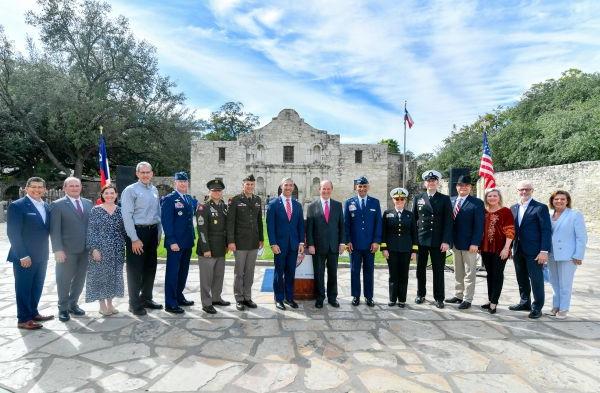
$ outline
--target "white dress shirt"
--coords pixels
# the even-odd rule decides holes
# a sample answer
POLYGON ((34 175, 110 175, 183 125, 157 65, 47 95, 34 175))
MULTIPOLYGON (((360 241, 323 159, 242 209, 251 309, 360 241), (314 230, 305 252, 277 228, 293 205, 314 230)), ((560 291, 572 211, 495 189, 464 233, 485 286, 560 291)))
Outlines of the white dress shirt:
POLYGON ((522 222, 523 217, 528 206, 531 200, 531 198, 526 201, 527 202, 521 203, 519 203, 518 218, 518 225, 520 226, 522 222))
POLYGON ((45 204, 43 200, 38 201, 32 198, 28 195, 27 196, 34 205, 35 207, 38 211, 42 218, 45 224, 47 219, 46 214, 46 210, 44 204, 45 204))

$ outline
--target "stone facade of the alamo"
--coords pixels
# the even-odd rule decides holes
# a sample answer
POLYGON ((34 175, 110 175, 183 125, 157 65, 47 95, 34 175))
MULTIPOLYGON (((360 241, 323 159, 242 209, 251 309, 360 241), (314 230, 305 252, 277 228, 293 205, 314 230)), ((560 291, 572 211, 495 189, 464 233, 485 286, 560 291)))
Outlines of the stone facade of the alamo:
POLYGON ((201 199, 207 193, 206 184, 210 179, 221 178, 226 185, 225 199, 240 192, 242 179, 250 173, 256 177, 256 192, 265 200, 267 196, 276 196, 281 179, 285 177, 292 177, 298 188, 298 200, 305 204, 315 199, 318 195, 318 186, 321 180, 330 179, 334 184, 333 198, 341 202, 353 194, 353 180, 359 176, 366 176, 369 180, 371 187, 370 195, 379 199, 383 209, 388 204, 390 188, 399 186, 401 165, 400 155, 388 152, 386 144, 341 144, 339 135, 330 134, 325 131, 317 129, 306 123, 294 109, 284 109, 270 123, 234 141, 216 141, 196 140, 191 143, 191 194, 201 199))

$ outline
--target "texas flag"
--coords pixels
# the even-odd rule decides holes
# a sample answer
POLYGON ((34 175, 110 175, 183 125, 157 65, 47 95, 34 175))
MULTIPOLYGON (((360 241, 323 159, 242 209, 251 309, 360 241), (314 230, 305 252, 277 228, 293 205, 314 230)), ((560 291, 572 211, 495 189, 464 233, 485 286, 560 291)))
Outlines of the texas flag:
POLYGON ((414 124, 414 122, 412 118, 406 108, 405 106, 405 113, 404 120, 406 124, 406 126, 407 124, 410 130, 414 124))
POLYGON ((106 146, 104 137, 101 133, 99 143, 99 164, 100 186, 102 189, 106 184, 110 182, 110 174, 107 155, 106 150, 106 146))

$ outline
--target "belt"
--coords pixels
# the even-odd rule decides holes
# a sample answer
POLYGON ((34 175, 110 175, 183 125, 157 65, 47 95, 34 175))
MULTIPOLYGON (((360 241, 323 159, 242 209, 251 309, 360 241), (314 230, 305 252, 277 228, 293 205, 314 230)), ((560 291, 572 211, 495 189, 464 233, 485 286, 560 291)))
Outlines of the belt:
POLYGON ((158 224, 136 224, 135 227, 138 228, 152 228, 157 227, 158 224))

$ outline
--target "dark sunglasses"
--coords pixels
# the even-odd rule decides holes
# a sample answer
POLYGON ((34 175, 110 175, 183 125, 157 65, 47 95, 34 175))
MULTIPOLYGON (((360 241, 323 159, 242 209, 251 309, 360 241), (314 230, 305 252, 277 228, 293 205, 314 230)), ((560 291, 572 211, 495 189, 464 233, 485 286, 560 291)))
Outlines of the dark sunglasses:
POLYGON ((404 197, 393 197, 394 200, 406 200, 406 198, 404 197))

